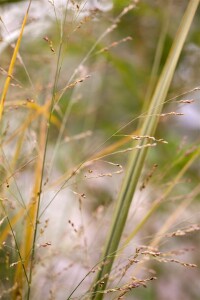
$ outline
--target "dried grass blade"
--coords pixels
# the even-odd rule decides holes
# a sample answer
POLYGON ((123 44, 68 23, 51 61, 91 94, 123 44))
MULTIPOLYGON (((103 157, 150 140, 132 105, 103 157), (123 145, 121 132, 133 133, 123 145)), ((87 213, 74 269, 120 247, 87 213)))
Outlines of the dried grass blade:
POLYGON ((13 71, 17 56, 21 42, 25 26, 27 21, 28 15, 32 0, 30 0, 26 13, 24 17, 20 32, 16 45, 14 49, 14 50, 9 67, 8 73, 4 86, 0 102, 0 120, 1 122, 4 106, 4 104, 8 90, 11 78, 12 78, 13 71))
MULTIPOLYGON (((36 218, 37 218, 38 203, 40 195, 40 186, 42 174, 42 169, 43 161, 41 153, 44 153, 45 141, 46 128, 46 124, 45 119, 42 119, 40 129, 39 150, 39 154, 37 158, 35 169, 35 181, 31 199, 28 205, 27 212, 25 220, 25 224, 24 242, 22 245, 21 251, 24 262, 24 267, 25 265, 26 271, 30 263, 30 269, 32 269, 33 262, 31 259, 32 248, 34 239, 35 231, 35 225, 37 222, 36 218)), ((21 265, 18 265, 16 270, 15 277, 15 282, 17 282, 17 288, 14 292, 14 299, 17 299, 17 296, 23 288, 23 271, 21 265)), ((28 289, 30 289, 31 279, 32 275, 29 275, 29 284, 28 289)))
POLYGON ((10 225, 8 223, 2 230, 1 228, 0 243, 1 244, 5 241, 11 230, 10 229, 14 227, 19 220, 23 217, 24 213, 24 211, 22 208, 20 211, 11 218, 9 219, 10 225))

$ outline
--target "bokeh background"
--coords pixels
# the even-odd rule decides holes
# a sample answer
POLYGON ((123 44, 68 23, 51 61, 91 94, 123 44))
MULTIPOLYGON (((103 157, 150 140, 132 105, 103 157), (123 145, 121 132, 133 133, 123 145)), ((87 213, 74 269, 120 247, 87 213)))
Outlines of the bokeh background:
MULTIPOLYGON (((39 144, 42 120, 47 123, 47 112, 56 80, 55 101, 47 148, 39 224, 33 280, 32 299, 66 299, 87 273, 98 263, 124 173, 131 145, 131 135, 139 135, 140 125, 145 116, 154 88, 167 56, 188 1, 122 1, 114 0, 60 1, 35 0, 32 4, 5 105, 4 121, 1 127, 1 180, 2 198, 7 200, 7 215, 12 219, 20 210, 22 204, 28 205, 31 198, 35 178, 34 161, 40 153, 39 144), (59 54, 61 32, 62 36, 62 50, 59 54), (77 167, 81 168, 72 176, 77 167), (56 79, 56 69, 60 70, 56 79)), ((145 278, 156 276, 157 280, 147 283, 147 288, 139 287, 127 293, 124 299, 175 300, 199 300, 199 267, 183 266, 180 262, 199 265, 199 177, 199 160, 196 160, 172 191, 119 256, 115 264, 109 287, 115 288, 128 282, 132 277, 145 278), (169 224, 166 231, 160 234, 159 250, 166 253, 165 258, 177 257, 178 262, 168 260, 160 262, 154 257, 139 255, 140 264, 133 264, 123 277, 123 271, 139 246, 149 246, 164 223, 169 224), (183 231, 177 237, 171 234, 179 229, 183 231)), ((142 177, 139 182, 120 247, 151 207, 154 200, 159 199, 181 169, 188 157, 198 146, 200 136, 199 67, 200 50, 199 9, 183 49, 164 109, 164 113, 177 112, 184 115, 169 115, 161 116, 155 139, 163 139, 169 143, 160 143, 150 150, 142 177)), ((13 51, 27 6, 27 1, 0 1, 1 22, 0 65, 0 89, 2 90, 13 51)), ((8 235, 1 245, 0 254, 1 299, 10 299, 10 293, 6 292, 14 286, 13 279, 18 259, 12 235, 8 235)), ((87 299, 87 292, 94 278, 94 274, 90 273, 73 295, 77 299, 87 299)), ((13 225, 19 244, 23 243, 22 233, 24 223, 22 218, 13 225)), ((119 290, 108 295, 106 299, 119 299, 119 290)), ((2 213, 1 230, 5 232, 6 221, 2 213)))

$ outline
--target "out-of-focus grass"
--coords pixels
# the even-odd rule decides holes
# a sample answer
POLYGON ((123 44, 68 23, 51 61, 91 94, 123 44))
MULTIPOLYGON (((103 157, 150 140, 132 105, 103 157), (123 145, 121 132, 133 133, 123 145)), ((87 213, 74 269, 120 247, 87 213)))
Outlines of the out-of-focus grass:
MULTIPOLYGON (((91 10, 86 17, 81 15, 79 6, 75 4, 73 12, 67 11, 66 20, 64 6, 62 10, 62 21, 57 20, 48 32, 42 32, 38 38, 31 39, 24 34, 12 76, 6 73, 11 47, 2 53, 1 68, 2 75, 9 78, 10 84, 1 127, 1 199, 3 207, 1 219, 1 286, 3 299, 22 297, 24 299, 46 298, 71 299, 75 294, 79 299, 93 298, 90 288, 99 270, 99 287, 96 291, 103 291, 104 296, 119 298, 122 293, 134 298, 134 288, 146 285, 150 279, 155 279, 150 270, 150 259, 162 262, 159 268, 153 263, 155 269, 162 268, 161 282, 165 275, 164 263, 184 265, 184 260, 174 258, 175 253, 169 250, 168 241, 179 237, 179 228, 187 246, 182 245, 182 252, 187 253, 188 244, 195 245, 196 241, 192 242, 186 236, 199 228, 189 228, 190 223, 198 223, 198 215, 192 215, 199 192, 197 171, 194 163, 199 155, 198 140, 183 141, 180 133, 176 135, 174 127, 178 119, 183 117, 176 113, 182 105, 193 105, 192 100, 193 96, 197 91, 195 77, 187 84, 187 88, 179 88, 180 71, 175 72, 175 79, 169 95, 164 102, 168 87, 166 87, 164 98, 156 97, 165 105, 166 113, 151 111, 147 110, 153 89, 168 56, 168 51, 174 39, 176 28, 173 23, 167 21, 176 16, 174 23, 178 24, 187 3, 182 3, 176 15, 177 3, 169 3, 164 11, 162 5, 143 2, 136 4, 114 1, 113 10, 107 13, 91 10), (145 143, 157 143, 156 147, 150 149, 146 165, 140 167, 142 174, 135 197, 136 205, 132 204, 119 250, 115 246, 116 260, 106 289, 105 284, 108 279, 108 266, 104 259, 100 261, 100 254, 110 223, 111 215, 121 180, 123 170, 130 168, 127 158, 129 152, 142 154, 144 149, 137 149, 138 145, 145 143), (156 136, 150 130, 149 124, 155 119, 160 122, 156 136), (152 139, 140 136, 153 135, 152 139), (142 195, 146 200, 139 204, 142 195), (80 275, 76 276, 77 267, 80 275), (168 145, 162 142, 168 140, 168 145), (28 284, 26 278, 29 273, 28 284)), ((156 295, 159 285, 159 271, 158 280, 151 284, 155 300, 163 297, 161 291, 156 295)), ((187 44, 198 30, 194 21, 187 44)), ((162 95, 165 80, 169 74, 165 71, 160 89, 162 95)), ((149 289, 145 292, 139 289, 137 297, 146 297, 149 289)), ((55 9, 58 18, 60 12, 52 1, 48 8, 55 9)), ((183 50, 178 69, 187 54, 183 50)), ((194 254, 185 259, 197 261, 194 254)), ((120 235, 114 238, 116 246, 120 239, 120 235)), ((196 298, 192 289, 186 292, 196 298)), ((178 242, 171 242, 171 250, 178 242)), ((196 6, 198 1, 191 1, 191 5, 196 6)), ((168 64, 176 65, 171 59, 168 64)), ((181 42, 176 38, 176 46, 181 42)), ((184 267, 194 267, 191 263, 184 267)), ((121 222, 121 216, 115 223, 121 222)), ((174 70, 169 77, 168 85, 174 70)))
MULTIPOLYGON (((106 263, 98 273, 97 278, 94 284, 96 293, 92 299, 102 299, 103 295, 100 291, 105 289, 119 243, 126 221, 132 200, 134 194, 142 171, 147 153, 148 146, 151 147, 152 143, 147 143, 145 139, 142 138, 137 149, 130 156, 127 170, 119 195, 110 231, 103 255, 103 259, 106 263), (102 279, 105 283, 101 283, 102 279)), ((189 5, 182 20, 170 52, 166 62, 161 73, 149 106, 147 115, 142 124, 141 125, 141 137, 147 137, 147 141, 150 141, 149 137, 154 136, 158 121, 158 118, 161 114, 164 104, 175 70, 183 46, 199 3, 195 1, 189 5)), ((148 214, 158 206, 157 201, 148 214)), ((196 152, 195 158, 199 156, 199 151, 196 152)), ((143 225, 146 220, 146 217, 141 223, 143 225)), ((172 183, 169 189, 170 192, 173 186, 172 183)), ((177 177, 180 179, 181 175, 177 177)), ((142 229, 142 226, 138 227, 142 229)))

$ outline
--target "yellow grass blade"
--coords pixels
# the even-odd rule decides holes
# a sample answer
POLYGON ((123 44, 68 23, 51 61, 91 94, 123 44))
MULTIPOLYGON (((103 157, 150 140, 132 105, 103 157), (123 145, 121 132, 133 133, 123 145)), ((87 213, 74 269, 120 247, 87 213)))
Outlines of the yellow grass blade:
POLYGON ((112 153, 119 148, 127 143, 132 139, 132 135, 137 135, 139 131, 140 130, 134 130, 130 135, 125 137, 103 149, 99 151, 93 155, 89 157, 88 158, 84 163, 82 163, 80 167, 78 165, 69 171, 68 171, 62 175, 57 179, 53 182, 51 183, 50 188, 63 184, 64 181, 65 183, 74 171, 75 170, 79 169, 79 170, 85 167, 85 165, 88 165, 88 163, 92 163, 92 162, 97 160, 104 156, 105 156, 112 153))
POLYGON ((21 42, 25 26, 27 21, 28 15, 32 0, 30 0, 27 10, 24 17, 20 32, 12 57, 11 61, 9 66, 8 73, 4 86, 0 102, 0 120, 1 122, 4 106, 4 104, 8 90, 12 76, 14 68, 14 67, 19 49, 21 42))
MULTIPOLYGON (((35 103, 34 105, 32 104, 29 105, 29 109, 30 108, 37 111, 34 113, 30 112, 30 113, 26 119, 9 137, 9 138, 6 139, 5 144, 7 144, 11 142, 20 132, 25 131, 28 127, 29 129, 30 124, 38 118, 38 116, 43 115, 48 119, 48 111, 50 103, 48 100, 48 103, 43 106, 41 106, 35 103)), ((51 123, 55 125, 59 129, 61 124, 57 117, 53 115, 51 118, 51 123)))
MULTIPOLYGON (((17 101, 13 101, 10 103, 6 103, 6 105, 4 106, 11 107, 20 107, 27 108, 27 109, 36 111, 38 114, 39 115, 44 115, 48 120, 48 113, 51 100, 48 100, 44 105, 40 105, 37 103, 33 101, 21 100, 15 100, 17 101)), ((51 123, 55 125, 56 125, 59 129, 61 124, 60 122, 56 116, 52 116, 51 119, 51 123)))
MULTIPOLYGON (((24 210, 25 209, 21 209, 19 212, 12 217, 10 219, 10 223, 13 228, 19 220, 23 218, 24 210)), ((10 235, 10 228, 9 224, 7 224, 4 229, 1 230, 0 240, 0 244, 2 244, 6 239, 8 235, 9 233, 10 235)))
MULTIPOLYGON (((28 205, 27 212, 25 219, 25 224, 24 228, 25 228, 23 243, 21 248, 21 252, 23 259, 26 270, 29 265, 30 261, 30 257, 33 243, 33 239, 35 230, 36 216, 38 204, 38 200, 42 173, 42 163, 43 165, 42 153, 44 152, 45 142, 46 124, 45 119, 42 119, 41 124, 40 130, 39 151, 35 168, 35 181, 31 199, 28 205)), ((23 270, 21 265, 17 265, 17 267, 15 275, 15 283, 16 281, 18 286, 17 288, 14 292, 14 299, 17 299, 17 296, 23 288, 23 284, 24 278, 23 270)))

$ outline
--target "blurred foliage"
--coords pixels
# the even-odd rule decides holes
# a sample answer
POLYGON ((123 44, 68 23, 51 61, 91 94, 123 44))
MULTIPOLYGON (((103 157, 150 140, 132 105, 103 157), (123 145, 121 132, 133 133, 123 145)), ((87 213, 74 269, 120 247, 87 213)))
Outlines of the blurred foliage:
MULTIPOLYGON (((66 89, 59 102, 55 107, 54 114, 59 124, 63 121, 64 115, 67 114, 63 135, 63 139, 72 138, 70 142, 63 141, 57 150, 55 166, 59 175, 69 171, 84 160, 89 158, 100 150, 114 144, 126 135, 132 135, 141 119, 141 112, 146 112, 145 103, 149 102, 148 91, 150 79, 155 84, 166 59, 182 14, 188 2, 184 0, 174 1, 139 1, 138 6, 123 16, 115 29, 108 34, 98 42, 100 35, 113 25, 113 21, 131 1, 113 0, 113 9, 108 12, 94 11, 87 18, 77 19, 69 13, 67 21, 64 27, 62 59, 60 68, 57 92, 79 79, 84 78, 83 82, 66 89), (164 31, 164 35, 161 54, 156 73, 151 79, 152 70, 160 36, 164 31), (73 139, 74 135, 91 130, 91 136, 78 140, 73 139), (83 60, 95 43, 97 43, 95 48, 83 64, 83 60), (119 42, 128 37, 133 38, 124 42, 119 42), (74 79, 70 79, 75 70, 74 79), (84 79, 87 74, 90 78, 84 79)), ((26 119, 29 112, 25 105, 15 110, 17 116, 12 125, 10 120, 15 106, 11 104, 18 100, 28 101, 32 99, 42 107, 51 97, 59 48, 60 29, 57 22, 52 21, 51 27, 47 29, 40 28, 40 33, 35 36, 31 33, 24 36, 20 51, 20 57, 15 67, 14 79, 8 95, 8 103, 6 107, 6 113, 8 132, 4 137, 5 141, 26 119), (55 54, 51 49, 45 37, 51 41, 55 54)), ((151 182, 156 194, 162 193, 165 187, 175 176, 188 158, 188 152, 199 143, 199 129, 198 124, 192 128, 191 124, 184 123, 184 116, 169 116, 161 118, 156 137, 168 141, 168 145, 162 144, 150 151, 146 167, 147 171, 151 169, 153 164, 158 164, 158 170, 153 177, 151 182), (163 181, 158 181, 169 168, 169 171, 163 181)), ((168 97, 170 99, 194 88, 199 85, 199 43, 200 39, 199 30, 199 16, 197 16, 191 30, 177 69, 168 97)), ((77 176, 77 182, 81 182, 78 187, 87 192, 90 198, 87 204, 92 215, 100 205, 108 206, 115 201, 112 193, 105 188, 97 185, 94 189, 91 184, 84 181, 84 171, 77 176)), ((21 152, 17 163, 17 167, 30 156, 38 152, 34 143, 36 139, 34 135, 41 131, 36 118, 28 128, 25 138, 25 149, 21 152)), ((187 175, 177 187, 174 193, 174 197, 181 193, 185 197, 199 182, 199 162, 188 170, 187 175)), ((155 283, 154 287, 142 288, 130 293, 130 297, 135 297, 139 299, 161 299, 159 295, 163 295, 155 283)), ((195 92, 188 95, 181 96, 165 105, 166 112, 177 111, 182 107, 176 100, 198 98, 195 92)), ((50 133, 48 159, 52 156, 51 150, 54 146, 60 131, 59 125, 52 124, 50 133)), ((10 44, 1 55, 0 67, 6 71, 14 48, 10 44)), ((2 263, 8 265, 6 253, 0 248, 0 276, 5 278, 5 285, 8 276, 13 277, 11 273, 7 274, 7 268, 1 268, 2 263)), ((170 205, 176 202, 167 205, 159 209, 155 222, 159 227, 165 219, 170 205)), ((141 241, 155 233, 154 222, 149 221, 142 235, 141 241)), ((127 154, 123 153, 119 155, 108 157, 110 161, 126 166, 127 154)), ((184 288, 185 300, 191 299, 198 300, 198 294, 188 285, 188 289, 184 288)), ((165 279, 168 275, 164 268, 156 266, 158 274, 165 279)), ((116 150, 126 149, 131 145, 129 141, 116 150)), ((191 208, 195 215, 194 220, 199 219, 198 209, 191 208)), ((194 245, 198 244, 197 239, 187 241, 185 237, 186 243, 194 245)), ((200 107, 198 103, 184 105, 195 105, 194 110, 200 111, 200 107)), ((187 224, 187 217, 191 222, 193 216, 188 212, 185 217, 187 224)), ((182 276, 183 271, 179 269, 174 276, 182 276)), ((183 279, 183 286, 189 282, 187 275, 183 279)), ((15 1, 0 0, 0 4, 10 3, 15 1)), ((16 259, 16 255, 10 252, 9 257, 16 259)), ((118 181, 114 188, 116 194, 119 185, 118 181)), ((52 182, 55 178, 54 173, 48 181, 52 182)), ((195 205, 199 200, 197 195, 195 205)), ((154 194, 148 199, 155 198, 154 194)))

